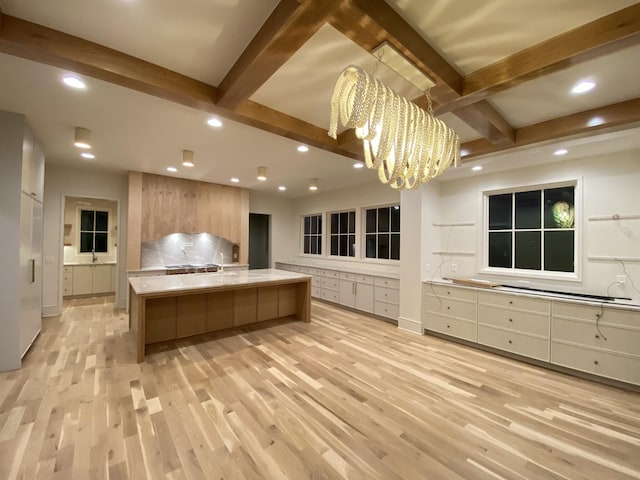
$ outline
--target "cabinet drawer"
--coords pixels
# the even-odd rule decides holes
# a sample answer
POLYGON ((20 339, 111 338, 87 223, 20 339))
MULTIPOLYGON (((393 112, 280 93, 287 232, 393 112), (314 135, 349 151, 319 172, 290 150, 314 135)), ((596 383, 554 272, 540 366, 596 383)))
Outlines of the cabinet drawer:
POLYGON ((456 319, 432 313, 425 313, 423 320, 423 325, 426 329, 446 334, 455 337, 475 342, 476 340, 476 323, 468 321, 456 319))
POLYGON ((551 348, 551 362, 555 364, 598 375, 634 384, 640 385, 640 358, 627 356, 608 352, 603 352, 583 347, 553 341, 551 348))
POLYGON ((423 290, 424 294, 442 298, 450 298, 475 302, 477 294, 475 290, 471 289, 467 289, 459 287, 428 284, 423 284, 423 290))
POLYGON ((398 279, 394 279, 381 277, 375 277, 374 280, 374 285, 379 286, 392 288, 399 289, 400 287, 400 282, 398 279))
POLYGON ((397 304, 399 303, 399 290, 396 289, 377 286, 374 286, 374 299, 397 304))
POLYGON ((599 315, 600 325, 612 325, 625 326, 635 328, 640 328, 640 312, 595 306, 587 305, 581 305, 554 301, 552 306, 553 310, 553 316, 586 321, 595 323, 599 315))
POLYGON ((317 298, 321 298, 321 288, 317 286, 313 286, 311 290, 311 296, 317 298))
POLYGON ((343 280, 353 281, 355 282, 369 284, 373 284, 374 277, 367 275, 360 274, 349 272, 339 272, 339 278, 343 280))
POLYGON ((374 314, 394 319, 397 319, 399 315, 399 307, 397 304, 393 304, 380 301, 374 301, 374 314))
POLYGON ((313 275, 312 277, 312 281, 311 282, 313 286, 321 286, 322 279, 321 277, 317 275, 313 275))
POLYGON ((425 308, 427 312, 470 320, 475 322, 476 318, 476 306, 475 302, 464 301, 447 298, 427 296, 425 298, 426 304, 425 308))
POLYGON ((73 293, 72 287, 70 286, 64 286, 63 289, 63 296, 71 296, 73 293))
POLYGON ((74 267, 68 266, 64 266, 63 269, 63 275, 72 274, 72 268, 74 267))
POLYGON ((550 312, 550 301, 545 299, 539 299, 510 294, 506 294, 483 292, 478 292, 478 303, 481 304, 497 306, 516 310, 527 311, 549 314, 550 312))
POLYGON ((327 289, 336 290, 336 292, 339 288, 339 281, 338 279, 328 278, 323 278, 321 281, 321 285, 322 289, 327 289))
POLYGON ((516 331, 549 337, 550 320, 548 315, 527 312, 515 311, 508 309, 484 305, 478 305, 478 322, 516 331))
POLYGON ((330 270, 320 270, 319 273, 321 276, 329 278, 333 278, 338 279, 339 277, 339 273, 338 271, 330 270))
POLYGON ((485 325, 478 325, 478 343, 525 356, 545 361, 549 361, 549 339, 535 337, 508 330, 504 330, 485 325))
POLYGON ((336 303, 339 303, 339 293, 340 292, 331 290, 321 289, 320 296, 322 299, 336 303))
POLYGON ((571 319, 554 317, 552 320, 552 339, 559 340, 591 347, 640 356, 640 330, 633 330, 622 327, 614 326, 600 322, 600 333, 595 325, 595 322, 587 322, 571 319))

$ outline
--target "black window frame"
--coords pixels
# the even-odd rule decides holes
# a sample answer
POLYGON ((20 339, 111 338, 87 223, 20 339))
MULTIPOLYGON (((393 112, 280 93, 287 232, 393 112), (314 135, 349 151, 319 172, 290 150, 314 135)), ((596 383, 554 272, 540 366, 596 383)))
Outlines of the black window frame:
POLYGON ((579 215, 579 191, 577 181, 490 192, 485 192, 486 199, 485 234, 485 266, 487 270, 505 273, 573 278, 579 274, 579 234, 577 222, 579 215))
POLYGON ((81 208, 79 214, 79 238, 78 247, 79 253, 100 253, 109 254, 109 225, 111 214, 110 210, 99 209, 81 208), (87 226, 86 221, 87 217, 84 213, 92 214, 91 225, 91 229, 87 226), (106 217, 104 229, 99 223, 98 217, 103 215, 106 217), (89 239, 89 244, 84 240, 89 239), (98 242, 95 241, 98 237, 98 242))
POLYGON ((340 257, 355 258, 357 249, 356 218, 356 209, 354 209, 332 212, 328 214, 329 219, 328 223, 329 235, 328 233, 329 244, 327 249, 329 256, 340 257))
POLYGON ((321 256, 322 254, 323 226, 323 218, 322 214, 311 214, 302 216, 302 245, 301 250, 303 254, 321 256))
POLYGON ((364 207, 364 234, 364 259, 400 261, 400 237, 401 233, 400 218, 400 204, 394 204, 377 207, 364 207))

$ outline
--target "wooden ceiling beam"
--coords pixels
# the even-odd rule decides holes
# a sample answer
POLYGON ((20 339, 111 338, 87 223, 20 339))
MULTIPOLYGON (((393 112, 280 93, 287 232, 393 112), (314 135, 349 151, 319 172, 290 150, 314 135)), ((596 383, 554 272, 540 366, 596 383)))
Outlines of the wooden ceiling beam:
POLYGON ((328 136, 325 130, 264 106, 249 102, 241 108, 239 112, 222 108, 216 104, 218 88, 112 49, 36 24, 3 14, 0 35, 0 52, 69 70, 160 98, 210 113, 292 139, 332 152, 353 158, 354 152, 339 147, 338 142, 328 136))
POLYGON ((479 156, 498 152, 510 148, 515 148, 583 134, 589 134, 600 131, 617 128, 626 125, 632 125, 640 122, 640 98, 637 98, 593 109, 519 128, 515 132, 515 144, 510 146, 504 145, 500 146, 491 144, 487 139, 481 139, 464 143, 461 149, 467 152, 463 159, 463 163, 471 160, 479 156))
MULTIPOLYGON (((436 84, 430 93, 434 101, 441 105, 456 101, 462 95, 463 78, 441 55, 392 8, 384 0, 353 0, 339 9, 331 22, 332 26, 370 53, 384 41, 388 42, 433 80, 436 84)), ((513 130, 506 119, 489 104, 485 102, 483 105, 475 105, 455 113, 465 122, 492 142, 499 145, 513 143, 513 130)), ((419 98, 412 101, 422 107, 424 103, 424 98, 419 98)))
POLYGON ((603 17, 516 53, 502 60, 471 73, 464 77, 461 98, 448 102, 441 102, 435 110, 437 114, 453 111, 459 108, 482 100, 493 94, 512 88, 523 83, 611 53, 640 43, 640 2, 603 17))
POLYGON ((129 55, 77 37, 8 15, 4 15, 2 28, 0 32, 0 51, 5 53, 76 72, 195 108, 210 111, 218 111, 215 107, 217 88, 129 55))
POLYGON ((221 107, 232 110, 248 99, 299 49, 324 25, 342 0, 321 1, 307 0, 281 0, 275 9, 219 85, 219 96, 217 104, 221 107))

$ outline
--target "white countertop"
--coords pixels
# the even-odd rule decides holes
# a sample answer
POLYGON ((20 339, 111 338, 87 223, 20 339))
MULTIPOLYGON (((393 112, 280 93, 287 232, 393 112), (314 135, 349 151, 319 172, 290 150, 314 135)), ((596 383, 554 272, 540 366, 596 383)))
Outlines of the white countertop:
POLYGON ((394 279, 400 279, 399 266, 382 264, 369 264, 361 262, 339 261, 333 260, 298 258, 290 260, 277 260, 276 263, 331 270, 350 273, 363 274, 394 279))
POLYGON ((275 269, 260 269, 256 270, 237 270, 228 272, 200 273, 181 275, 165 275, 133 277, 129 278, 129 282, 135 293, 139 295, 153 294, 169 292, 182 292, 191 290, 210 289, 222 287, 246 285, 282 281, 311 278, 310 275, 275 269))
POLYGON ((114 265, 118 262, 114 261, 98 261, 96 262, 66 262, 62 265, 67 266, 99 265, 114 265))
MULTIPOLYGON (((165 266, 152 266, 150 267, 143 267, 139 269, 125 270, 129 274, 143 273, 154 272, 161 272, 166 273, 167 269, 165 266)), ((238 268, 248 268, 249 266, 248 264, 232 263, 225 263, 222 268, 227 268, 231 269, 238 268)))

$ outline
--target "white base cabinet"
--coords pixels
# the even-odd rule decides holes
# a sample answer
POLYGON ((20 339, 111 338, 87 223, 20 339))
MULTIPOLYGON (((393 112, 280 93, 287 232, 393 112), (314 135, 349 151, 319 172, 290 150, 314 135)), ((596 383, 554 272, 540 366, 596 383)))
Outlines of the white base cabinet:
POLYGON ((399 314, 399 280, 394 278, 348 271, 322 268, 280 262, 276 262, 276 268, 312 275, 312 288, 311 293, 312 297, 320 299, 384 317, 397 321, 399 314))
POLYGON ((455 285, 433 284, 428 282, 423 284, 423 309, 422 320, 424 329, 536 360, 609 379, 640 386, 640 308, 636 307, 592 302, 580 299, 567 299, 549 296, 480 289, 455 285))
POLYGON ((115 265, 109 264, 89 264, 85 265, 64 266, 64 295, 67 296, 71 295, 75 296, 84 295, 110 293, 115 291, 114 277, 115 265), (66 289, 69 282, 71 285, 71 289, 66 289))

